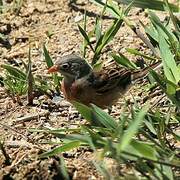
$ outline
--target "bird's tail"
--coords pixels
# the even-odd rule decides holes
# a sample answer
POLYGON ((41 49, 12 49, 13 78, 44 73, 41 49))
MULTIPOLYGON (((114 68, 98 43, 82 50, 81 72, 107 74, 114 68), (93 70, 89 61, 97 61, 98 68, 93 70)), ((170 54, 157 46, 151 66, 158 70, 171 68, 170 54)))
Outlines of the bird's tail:
POLYGON ((133 81, 144 78, 144 77, 148 76, 149 72, 149 70, 152 70, 150 69, 157 71, 155 70, 159 70, 162 66, 162 63, 160 62, 156 62, 158 63, 155 63, 151 65, 137 71, 134 71, 131 76, 131 80, 133 81))

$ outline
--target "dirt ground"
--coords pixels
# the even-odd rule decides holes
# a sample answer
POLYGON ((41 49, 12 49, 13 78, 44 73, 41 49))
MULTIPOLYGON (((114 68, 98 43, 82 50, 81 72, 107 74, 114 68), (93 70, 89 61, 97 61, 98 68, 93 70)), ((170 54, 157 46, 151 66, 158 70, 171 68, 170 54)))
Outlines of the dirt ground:
MULTIPOLYGON (((27 62, 28 54, 28 49, 31 44, 32 53, 33 73, 42 76, 47 76, 47 68, 42 55, 42 46, 45 41, 51 57, 56 60, 57 56, 73 53, 80 54, 82 38, 78 30, 77 24, 82 22, 83 15, 86 9, 88 18, 88 27, 90 31, 95 22, 95 18, 102 10, 88 1, 50 0, 26 0, 23 4, 18 15, 15 14, 12 9, 5 13, 1 14, 0 25, 0 32, 6 34, 9 38, 7 42, 0 44, 0 65, 6 63, 17 66, 22 60, 27 62), (48 32, 52 32, 50 39, 47 35, 48 32)), ((54 145, 48 145, 44 142, 54 141, 58 140, 54 136, 47 134, 31 132, 28 131, 29 128, 58 128, 65 127, 69 128, 76 127, 83 123, 87 123, 84 119, 80 118, 77 112, 69 103, 62 99, 60 103, 55 106, 51 106, 51 100, 44 96, 40 97, 42 102, 40 105, 38 100, 35 106, 27 106, 26 97, 22 97, 23 106, 13 102, 6 92, 4 87, 0 85, 0 140, 4 141, 4 145, 6 152, 10 157, 11 165, 6 165, 4 157, 0 151, 0 179, 63 179, 59 167, 59 156, 47 159, 38 159, 38 155, 44 151, 56 146, 54 145)), ((64 157, 70 177, 75 180, 82 179, 104 179, 95 169, 92 162, 94 156, 90 149, 80 148, 79 149, 60 155, 64 157)), ((106 49, 113 49, 114 51, 124 53, 126 47, 138 48, 147 53, 151 53, 133 33, 130 29, 124 26, 118 33, 114 41, 110 43, 106 49)), ((145 13, 139 9, 134 9, 130 14, 130 19, 137 23, 139 18, 147 24, 145 13)), ((126 98, 132 100, 131 92, 134 92, 136 98, 143 102, 142 96, 146 99, 146 94, 141 95, 143 90, 134 91, 140 87, 135 86, 127 96, 126 98)), ((103 28, 108 27, 112 21, 111 16, 104 16, 103 28)), ((112 160, 107 160, 112 171, 117 167, 112 160)), ((122 102, 120 101, 114 108, 114 114, 120 107, 122 102)), ((4 76, 4 71, 0 66, 0 76, 4 76)), ((108 53, 104 53, 102 58, 108 58, 108 53)), ((92 57, 92 53, 88 53, 88 60, 92 57)), ((12 5, 11 1, 7 1, 7 5, 12 5)), ((127 171, 127 168, 122 167, 125 171, 127 171)), ((152 102, 154 101, 152 96, 152 102)))

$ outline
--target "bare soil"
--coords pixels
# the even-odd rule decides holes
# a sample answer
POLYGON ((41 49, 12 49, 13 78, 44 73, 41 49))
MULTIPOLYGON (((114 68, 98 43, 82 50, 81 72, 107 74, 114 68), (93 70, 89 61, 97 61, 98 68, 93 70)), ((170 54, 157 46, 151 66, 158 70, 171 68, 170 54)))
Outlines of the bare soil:
MULTIPOLYGON (((10 165, 6 163, 3 155, 0 151, 0 179, 62 179, 62 175, 60 169, 60 156, 64 157, 70 177, 75 180, 82 179, 103 179, 101 175, 96 170, 92 162, 95 158, 90 149, 80 148, 70 152, 62 154, 56 157, 41 159, 37 157, 44 151, 56 146, 44 143, 58 140, 52 135, 40 133, 30 132, 28 128, 59 128, 63 127, 70 128, 77 127, 86 121, 80 117, 76 110, 67 102, 62 98, 61 102, 55 106, 52 105, 52 100, 45 96, 41 96, 41 106, 38 100, 35 106, 27 106, 26 97, 21 97, 22 106, 15 102, 8 95, 4 86, 0 86, 0 138, 4 143, 5 150, 10 159, 10 165)), ((6 34, 8 38, 7 42, 0 42, 0 65, 6 63, 16 66, 20 66, 21 60, 26 62, 28 57, 28 50, 31 45, 32 53, 33 73, 47 78, 47 67, 42 55, 42 46, 45 41, 51 57, 55 60, 59 56, 72 53, 80 54, 81 44, 83 39, 78 30, 77 24, 82 23, 83 15, 86 10, 88 18, 88 29, 91 30, 95 22, 95 18, 102 10, 88 1, 79 0, 77 1, 61 0, 25 0, 18 14, 13 11, 11 1, 6 1, 7 5, 11 7, 10 10, 1 14, 0 25, 0 32, 6 34), (50 38, 46 35, 52 31, 52 35, 50 38)), ((106 51, 103 53, 102 58, 107 59, 109 57, 107 52, 111 49, 116 52, 125 53, 125 48, 129 47, 140 49, 150 55, 150 52, 128 27, 123 26, 113 41, 106 47, 106 51)), ((142 104, 149 96, 140 85, 135 85, 125 97, 128 101, 134 101, 134 98, 142 104)), ((144 12, 139 9, 133 9, 130 14, 130 19, 137 23, 139 18, 146 24, 147 20, 144 12)), ((110 171, 115 174, 118 173, 117 166, 113 160, 107 159, 110 171)), ((113 116, 118 116, 120 112, 121 106, 124 101, 120 100, 113 108, 113 116)), ((103 26, 105 29, 111 24, 112 18, 108 15, 104 17, 103 26)), ((155 101, 158 95, 158 90, 151 97, 152 104, 159 103, 159 99, 155 101)), ((130 172, 128 167, 121 167, 121 172, 125 171, 130 172)), ((4 71, 0 66, 0 76, 4 77, 4 71)), ((92 53, 88 53, 88 59, 92 58, 92 53)), ((129 56, 134 60, 136 58, 129 56)))

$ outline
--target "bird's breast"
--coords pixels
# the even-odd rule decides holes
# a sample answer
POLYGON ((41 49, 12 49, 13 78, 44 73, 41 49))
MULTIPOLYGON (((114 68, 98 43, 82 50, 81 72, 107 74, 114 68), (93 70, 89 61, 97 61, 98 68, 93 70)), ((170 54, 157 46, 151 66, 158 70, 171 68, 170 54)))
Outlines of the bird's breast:
POLYGON ((64 97, 68 100, 72 100, 72 96, 71 93, 72 95, 71 90, 71 84, 66 83, 64 80, 63 80, 61 84, 61 90, 63 93, 64 97))
POLYGON ((63 93, 65 98, 69 101, 75 100, 76 102, 78 99, 79 89, 75 82, 70 83, 65 81, 66 80, 63 80, 61 85, 61 89, 63 93))

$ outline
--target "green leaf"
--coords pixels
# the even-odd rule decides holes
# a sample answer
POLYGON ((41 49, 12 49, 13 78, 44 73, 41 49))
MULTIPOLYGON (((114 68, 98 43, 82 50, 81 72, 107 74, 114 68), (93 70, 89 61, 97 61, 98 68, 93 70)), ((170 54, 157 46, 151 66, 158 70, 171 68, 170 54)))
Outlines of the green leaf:
POLYGON ((114 119, 107 113, 105 112, 101 109, 95 105, 94 104, 90 105, 92 106, 92 108, 78 102, 75 102, 74 100, 73 104, 81 115, 92 124, 98 126, 103 127, 101 126, 105 127, 104 126, 108 128, 113 129, 113 130, 118 126, 114 119))
POLYGON ((157 160, 157 153, 153 144, 149 144, 145 142, 134 140, 132 140, 130 144, 130 146, 131 146, 136 150, 138 155, 141 157, 148 158, 148 159, 157 160))
POLYGON ((99 17, 96 18, 95 31, 96 37, 96 41, 99 41, 100 37, 101 39, 102 33, 101 35, 102 30, 101 21, 99 17))
POLYGON ((6 76, 3 81, 5 86, 10 92, 13 96, 25 94, 27 90, 27 81, 21 78, 13 76, 14 75, 9 75, 7 72, 6 76))
POLYGON ((111 41, 114 37, 118 31, 123 21, 122 16, 120 16, 117 21, 116 19, 113 24, 104 34, 102 41, 102 45, 104 48, 104 44, 105 45, 111 41))
MULTIPOLYGON (((109 7, 107 7, 107 10, 110 6, 112 8, 114 14, 118 15, 117 18, 119 18, 122 14, 123 9, 122 11, 122 9, 117 2, 110 0, 108 2, 107 0, 107 5, 109 5, 109 7)), ((127 8, 127 12, 128 14, 128 10, 127 8)))
MULTIPOLYGON (((177 45, 178 41, 176 37, 169 29, 169 28, 164 26, 157 15, 151 11, 149 11, 148 14, 150 15, 150 19, 152 23, 157 30, 158 27, 158 30, 161 30, 161 36, 162 36, 167 40, 168 40, 172 48, 176 48, 176 43, 177 45)), ((159 32, 156 34, 158 34, 158 38, 159 36, 159 32)), ((159 38, 157 39, 159 40, 159 38)))
POLYGON ((82 128, 85 132, 84 134, 86 133, 87 135, 85 136, 88 136, 88 142, 87 142, 90 147, 94 150, 98 149, 96 148, 100 148, 104 147, 104 143, 105 141, 102 136, 102 134, 97 133, 96 128, 95 130, 91 129, 91 127, 82 126, 82 128), (88 135, 87 133, 88 131, 88 135))
POLYGON ((61 134, 63 132, 72 132, 70 133, 75 132, 79 132, 80 130, 80 128, 73 128, 69 129, 65 128, 60 128, 51 130, 49 129, 43 129, 29 128, 28 131, 31 132, 36 132, 41 133, 39 132, 44 133, 50 133, 55 135, 56 134, 61 134))
POLYGON ((102 70, 103 66, 103 61, 98 61, 95 65, 94 63, 93 70, 94 72, 98 72, 102 70))
POLYGON ((43 54, 45 58, 46 63, 49 68, 52 66, 53 66, 54 62, 53 64, 52 58, 51 58, 45 45, 44 43, 43 46, 43 54))
POLYGON ((174 178, 172 167, 167 166, 163 165, 162 167, 163 171, 167 178, 167 179, 171 180, 175 179, 174 178))
MULTIPOLYGON (((165 2, 157 0, 135 0, 135 3, 134 1, 133 6, 141 8, 146 8, 156 10, 164 11, 166 10, 165 7, 165 2)), ((129 4, 134 0, 114 0, 120 3, 128 5, 129 4)), ((178 6, 174 5, 175 4, 170 4, 171 9, 175 12, 178 12, 179 10, 178 6)))
POLYGON ((178 83, 180 79, 180 75, 178 71, 178 69, 176 63, 174 59, 174 57, 170 50, 170 46, 169 48, 168 44, 165 39, 162 35, 162 31, 158 26, 157 28, 159 36, 159 46, 162 59, 164 70, 166 76, 168 80, 174 82, 176 84, 178 83))
POLYGON ((56 134, 56 136, 64 140, 69 140, 73 141, 71 140, 76 141, 80 141, 82 145, 87 144, 91 141, 90 137, 85 134, 56 134))
POLYGON ((100 162, 93 160, 92 162, 97 171, 104 177, 103 179, 111 180, 112 178, 112 174, 109 174, 111 173, 107 170, 107 166, 106 168, 103 162, 104 161, 98 161, 100 162))
POLYGON ((120 53, 119 52, 119 56, 113 53, 111 55, 115 61, 119 64, 121 64, 121 65, 126 67, 129 68, 133 69, 137 69, 137 68, 136 64, 132 62, 122 54, 120 53))
MULTIPOLYGON (((132 54, 136 55, 141 56, 149 60, 156 60, 156 58, 151 57, 144 54, 135 49, 131 48, 126 48, 127 51, 132 54)), ((132 63, 131 60, 130 62, 132 63)), ((134 64, 134 63, 133 62, 133 64, 134 64)))
POLYGON ((90 0, 90 1, 103 8, 105 8, 105 10, 114 16, 114 17, 119 18, 120 13, 121 15, 121 10, 120 12, 119 7, 117 9, 117 4, 116 6, 115 2, 110 2, 110 4, 108 0, 107 3, 105 3, 101 0, 90 0))
POLYGON ((47 152, 41 154, 40 157, 41 158, 52 156, 56 155, 63 152, 69 151, 80 146, 81 142, 79 141, 73 141, 71 142, 66 144, 59 147, 57 147, 47 152))
POLYGON ((145 107, 141 109, 137 114, 136 112, 136 115, 134 119, 130 124, 128 128, 124 134, 123 134, 120 144, 119 142, 118 151, 119 153, 124 150, 125 150, 125 149, 129 144, 132 140, 133 137, 137 132, 144 119, 144 117, 146 114, 148 110, 148 106, 145 106, 145 107))
MULTIPOLYGON (((165 0, 166 6, 169 12, 170 17, 177 32, 180 32, 180 29, 178 25, 178 21, 176 17, 174 15, 171 7, 168 1, 169 0, 165 0)), ((179 8, 179 10, 180 10, 180 9, 179 8)))
MULTIPOLYGON (((86 56, 86 51, 88 43, 84 37, 82 48, 82 52, 84 59, 86 56)), ((84 31, 86 31, 87 19, 87 15, 86 10, 84 14, 84 18, 83 27, 84 31)), ((89 37, 89 36, 88 35, 88 37, 89 37)))
POLYGON ((168 84, 165 86, 167 86, 166 90, 167 94, 172 95, 174 95, 176 93, 176 89, 172 84, 168 84))
POLYGON ((121 15, 116 21, 115 19, 112 25, 111 25, 109 29, 104 32, 106 33, 104 33, 96 44, 94 56, 92 61, 92 65, 96 64, 96 63, 98 60, 100 56, 102 50, 114 37, 120 28, 120 25, 121 27, 123 20, 121 15))
POLYGON ((94 48, 92 46, 88 35, 84 29, 79 25, 78 24, 78 28, 81 34, 87 42, 93 52, 94 52, 94 48))
MULTIPOLYGON (((44 43, 43 46, 43 53, 45 60, 46 63, 49 69, 54 64, 51 57, 50 56, 48 51, 44 43)), ((57 74, 54 74, 53 72, 52 76, 55 88, 58 93, 60 89, 59 87, 60 85, 60 82, 59 84, 60 79, 57 74)))
MULTIPOLYGON (((173 87, 176 91, 177 89, 177 85, 170 81, 164 78, 160 75, 155 72, 156 71, 150 70, 150 72, 153 77, 160 86, 161 88, 166 94, 172 102, 178 106, 180 106, 180 103, 176 97, 175 94, 169 94, 169 91, 168 92, 167 88, 169 85, 171 88, 173 87)), ((172 91, 172 89, 171 89, 170 93, 171 92, 174 92, 174 90, 172 91)))
POLYGON ((155 44, 154 46, 157 44, 158 40, 158 33, 153 25, 151 23, 149 26, 145 25, 140 21, 141 24, 145 30, 145 31, 147 35, 151 41, 156 41, 154 42, 152 43, 155 44))
POLYGON ((96 120, 97 121, 102 124, 106 127, 110 129, 115 130, 118 126, 118 125, 114 119, 107 113, 100 108, 93 104, 92 103, 93 112, 92 110, 93 116, 96 120))
POLYGON ((93 121, 92 108, 89 107, 85 105, 78 102, 75 102, 74 100, 73 104, 81 115, 87 120, 91 122, 93 121))
POLYGON ((9 74, 20 79, 25 80, 26 80, 26 74, 20 70, 14 67, 9 65, 4 64, 0 66, 3 66, 1 67, 7 70, 9 74))
POLYGON ((144 122, 147 127, 150 131, 152 133, 156 135, 157 135, 156 131, 153 125, 153 122, 150 122, 146 120, 144 122))
MULTIPOLYGON (((166 92, 166 81, 163 81, 166 79, 164 78, 160 75, 155 72, 154 70, 150 69, 149 71, 152 76, 155 80, 160 86, 163 91, 166 92)), ((176 85, 175 86, 176 88, 176 85)))

